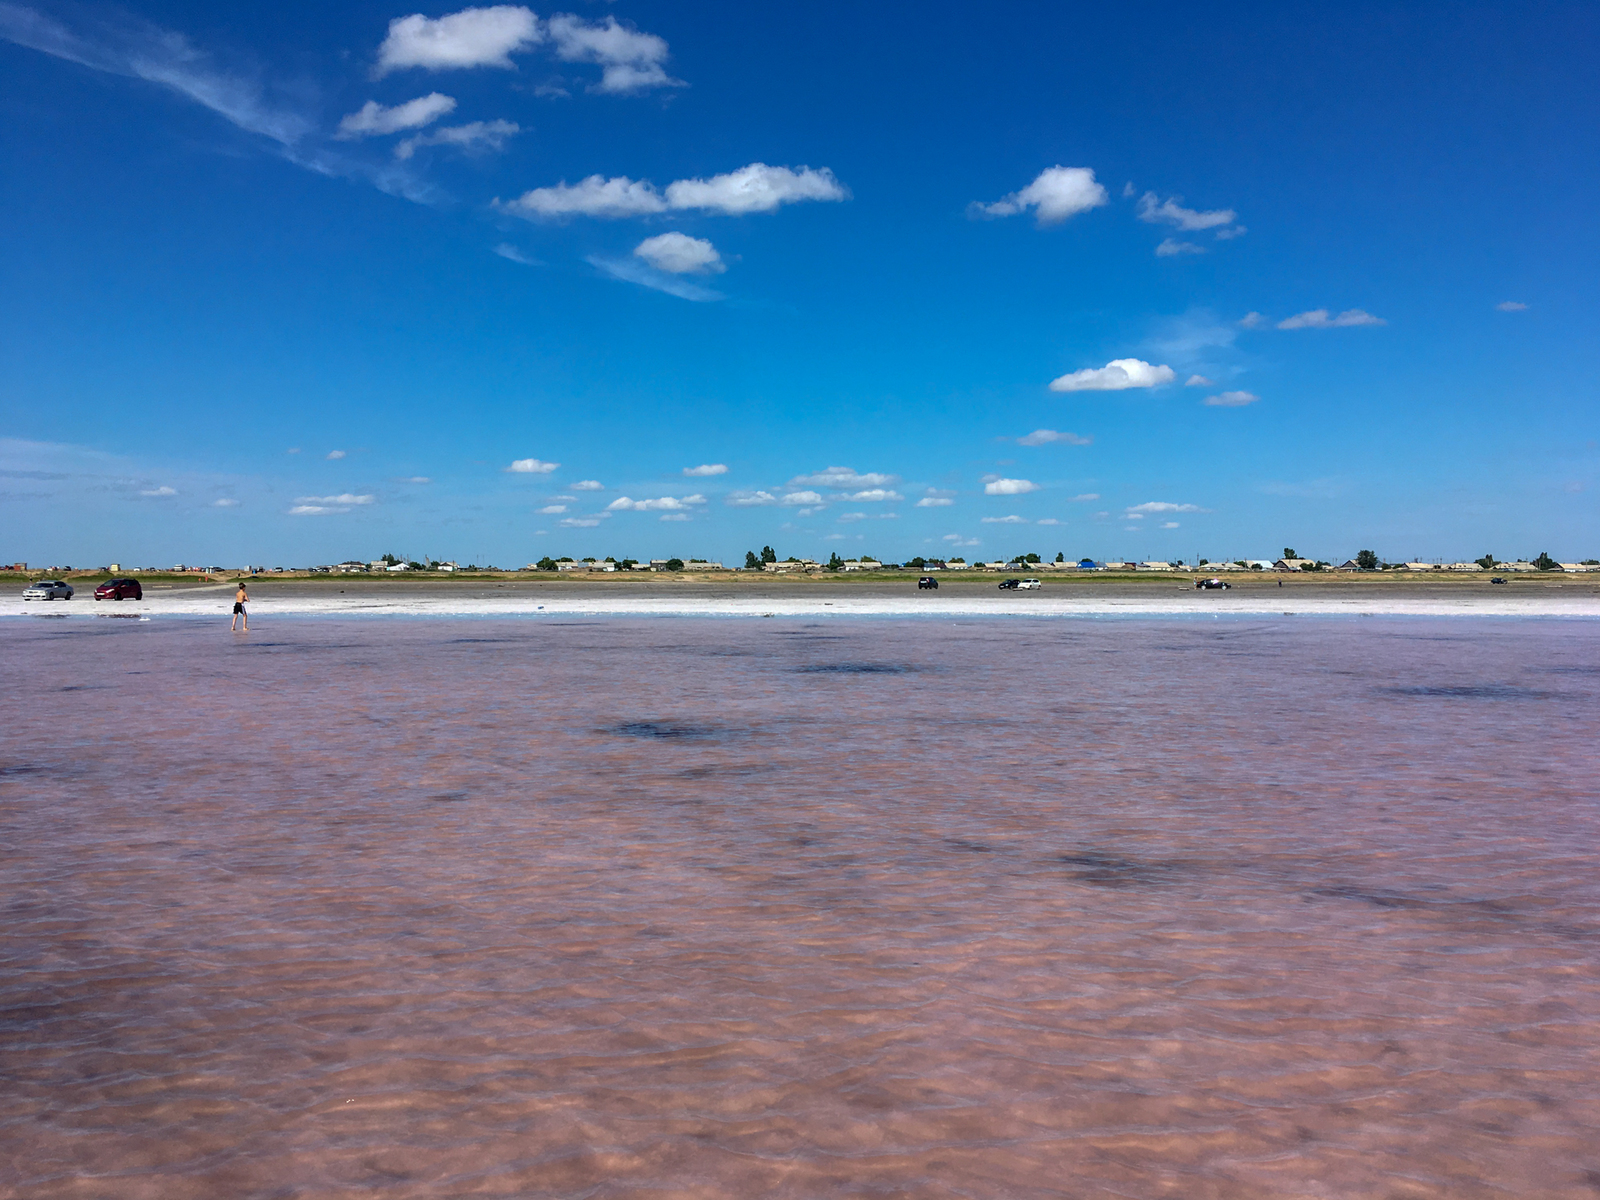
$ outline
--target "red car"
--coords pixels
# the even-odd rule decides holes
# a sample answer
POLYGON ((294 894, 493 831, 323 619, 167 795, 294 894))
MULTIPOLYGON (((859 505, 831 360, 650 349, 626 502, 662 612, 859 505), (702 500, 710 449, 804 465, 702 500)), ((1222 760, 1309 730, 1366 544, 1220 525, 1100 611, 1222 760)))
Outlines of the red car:
POLYGON ((108 580, 95 588, 94 597, 97 601, 109 599, 120 601, 126 599, 142 600, 142 587, 138 580, 126 578, 108 580))

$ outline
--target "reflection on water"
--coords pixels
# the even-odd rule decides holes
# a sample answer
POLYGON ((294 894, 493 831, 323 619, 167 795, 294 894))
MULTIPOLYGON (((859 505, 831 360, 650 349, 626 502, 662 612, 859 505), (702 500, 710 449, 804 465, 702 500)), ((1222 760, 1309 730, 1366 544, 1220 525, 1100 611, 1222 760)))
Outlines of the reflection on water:
POLYGON ((1287 622, 799 621, 277 621, 260 641, 187 621, 0 628, 14 684, 0 703, 5 922, 0 927, 0 1197, 885 1197, 1591 1197, 1600 1192, 1595 744, 1600 744, 1600 627, 1572 622, 1317 620, 1287 622))

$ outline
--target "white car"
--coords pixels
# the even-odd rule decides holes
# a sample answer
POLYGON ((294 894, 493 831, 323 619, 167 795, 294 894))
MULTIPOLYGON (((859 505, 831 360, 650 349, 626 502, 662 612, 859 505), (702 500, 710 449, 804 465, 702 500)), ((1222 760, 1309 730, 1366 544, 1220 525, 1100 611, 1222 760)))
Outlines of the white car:
POLYGON ((1024 590, 1040 590, 1042 587, 1041 581, 1036 578, 1029 578, 1019 581, 1018 588, 1024 590))
POLYGON ((59 580, 40 580, 26 588, 23 593, 23 600, 47 600, 56 599, 71 600, 75 590, 67 583, 59 580))

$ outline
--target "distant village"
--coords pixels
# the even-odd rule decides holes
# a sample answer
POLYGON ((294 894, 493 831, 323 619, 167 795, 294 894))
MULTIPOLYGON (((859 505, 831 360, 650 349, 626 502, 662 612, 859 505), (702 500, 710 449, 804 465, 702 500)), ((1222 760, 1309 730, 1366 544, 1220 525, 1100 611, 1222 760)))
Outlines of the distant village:
MULTIPOLYGON (((748 551, 743 564, 729 565, 707 559, 544 558, 519 568, 435 560, 413 560, 391 554, 369 561, 352 560, 308 567, 254 566, 227 568, 218 566, 126 567, 116 562, 99 568, 77 568, 79 572, 166 574, 171 573, 215 574, 374 575, 539 572, 552 574, 638 572, 752 572, 775 574, 890 572, 988 572, 992 573, 1085 572, 1143 573, 1180 572, 1376 573, 1389 572, 1460 574, 1554 572, 1574 574, 1600 573, 1600 559, 1560 562, 1543 553, 1532 559, 1503 561, 1488 555, 1474 561, 1382 561, 1372 550, 1338 563, 1299 557, 1290 547, 1277 559, 1195 560, 1069 560, 1061 553, 1052 561, 1031 553, 1007 559, 977 560, 912 557, 901 563, 869 557, 841 558, 836 554, 826 561, 795 557, 780 560, 770 546, 759 551, 748 551)), ((76 570, 69 565, 35 569, 20 561, 0 570, 25 574, 66 574, 76 570)))

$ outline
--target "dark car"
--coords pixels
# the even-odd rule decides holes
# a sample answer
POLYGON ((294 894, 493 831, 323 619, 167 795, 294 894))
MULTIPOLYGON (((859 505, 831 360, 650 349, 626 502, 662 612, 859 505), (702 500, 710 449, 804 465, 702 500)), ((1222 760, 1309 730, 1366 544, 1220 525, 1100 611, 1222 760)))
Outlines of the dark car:
POLYGON ((1219 578, 1214 577, 1206 579, 1196 580, 1195 585, 1196 589, 1209 590, 1221 589, 1225 590, 1231 587, 1230 583, 1219 578))
POLYGON ((107 580, 95 589, 94 596, 95 600, 122 600, 127 599, 142 600, 142 586, 138 580, 127 578, 107 580))
POLYGON ((937 590, 939 586, 937 579, 926 575, 919 578, 918 583, 919 589, 926 589, 937 590))
POLYGON ((1495 577, 1490 580, 1490 584, 1506 584, 1507 580, 1501 577, 1495 577))
POLYGON ((1001 581, 997 586, 1001 590, 1016 590, 1020 588, 1022 580, 1016 578, 1012 578, 1001 581))

